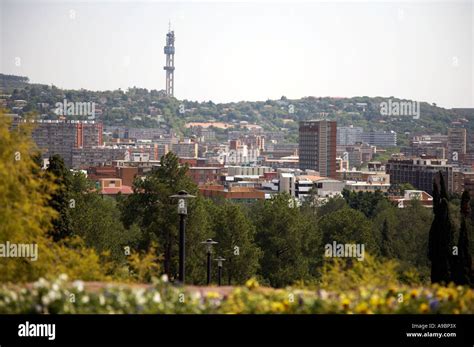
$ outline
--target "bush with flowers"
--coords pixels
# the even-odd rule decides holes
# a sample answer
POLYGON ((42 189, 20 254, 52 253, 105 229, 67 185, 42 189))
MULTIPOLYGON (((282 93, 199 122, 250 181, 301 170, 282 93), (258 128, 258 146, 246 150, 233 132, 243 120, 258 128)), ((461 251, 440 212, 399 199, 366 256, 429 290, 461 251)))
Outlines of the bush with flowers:
POLYGON ((407 313, 411 314, 436 313, 474 314, 474 290, 467 287, 450 285, 446 286, 435 285, 424 287, 394 286, 366 286, 346 291, 333 291, 322 289, 291 288, 277 289, 260 287, 255 279, 249 280, 245 286, 235 287, 228 291, 221 290, 217 287, 204 290, 173 285, 163 278, 148 286, 121 285, 109 283, 94 289, 87 284, 80 281, 70 282, 65 274, 52 281, 41 279, 29 286, 5 285, 0 286, 0 313, 13 314, 17 313, 36 314, 110 313, 115 314, 129 313, 144 314, 193 314, 197 313, 212 314, 323 314, 327 313, 346 314, 362 314, 379 313, 386 314, 407 313))

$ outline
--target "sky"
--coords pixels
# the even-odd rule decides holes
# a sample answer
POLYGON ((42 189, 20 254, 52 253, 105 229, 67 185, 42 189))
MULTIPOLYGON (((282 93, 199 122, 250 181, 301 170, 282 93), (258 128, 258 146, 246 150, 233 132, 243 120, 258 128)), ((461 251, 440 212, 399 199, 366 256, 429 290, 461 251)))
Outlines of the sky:
POLYGON ((474 0, 456 0, 409 2, 365 1, 271 1, 261 0, 232 2, 212 1, 48 1, 0 0, 0 73, 28 76, 31 82, 48 84, 69 89, 109 90, 136 86, 151 89, 165 89, 165 56, 163 52, 169 21, 176 37, 175 74, 175 96, 179 99, 220 102, 265 100, 286 97, 324 96, 339 97, 366 96, 398 97, 434 103, 444 107, 474 107, 474 0))

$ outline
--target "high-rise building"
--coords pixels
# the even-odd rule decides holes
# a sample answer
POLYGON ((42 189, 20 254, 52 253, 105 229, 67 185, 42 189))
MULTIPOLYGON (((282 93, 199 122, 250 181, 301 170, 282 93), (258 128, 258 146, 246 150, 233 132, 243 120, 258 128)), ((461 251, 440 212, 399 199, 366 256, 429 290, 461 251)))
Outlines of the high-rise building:
POLYGON ((467 141, 466 128, 448 128, 448 143, 447 145, 448 149, 447 158, 449 162, 455 164, 463 160, 465 154, 466 154, 467 141))
POLYGON ((337 121, 313 120, 311 121, 301 121, 299 124, 299 165, 300 169, 305 170, 310 169, 319 172, 319 176, 335 178, 336 174, 337 121))

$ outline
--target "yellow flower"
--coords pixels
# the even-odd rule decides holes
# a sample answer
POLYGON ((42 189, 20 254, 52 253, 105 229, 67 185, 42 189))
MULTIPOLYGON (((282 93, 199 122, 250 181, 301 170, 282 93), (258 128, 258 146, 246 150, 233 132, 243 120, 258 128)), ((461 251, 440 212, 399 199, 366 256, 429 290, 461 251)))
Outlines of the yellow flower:
POLYGON ((347 309, 349 307, 350 303, 349 299, 345 298, 341 301, 341 303, 344 309, 347 309))
POLYGON ((259 287, 259 283, 258 282, 255 278, 252 278, 248 280, 245 284, 246 287, 250 289, 257 288, 259 287))
POLYGON ((216 299, 220 298, 220 297, 219 293, 212 291, 208 291, 210 292, 207 292, 206 296, 208 297, 206 298, 212 299, 216 299))
POLYGON ((420 312, 425 313, 429 311, 429 307, 426 303, 422 303, 419 308, 420 312))
POLYGON ((417 297, 419 293, 417 289, 412 289, 410 293, 410 297, 412 298, 416 298, 417 297))
POLYGON ((271 311, 274 312, 283 312, 285 311, 285 307, 282 303, 278 302, 272 302, 271 305, 271 311))
POLYGON ((357 313, 361 313, 363 314, 370 313, 369 308, 367 304, 368 303, 362 302, 356 306, 355 311, 357 313))
POLYGON ((376 294, 370 298, 370 305, 376 307, 383 305, 384 301, 382 298, 381 298, 376 294))

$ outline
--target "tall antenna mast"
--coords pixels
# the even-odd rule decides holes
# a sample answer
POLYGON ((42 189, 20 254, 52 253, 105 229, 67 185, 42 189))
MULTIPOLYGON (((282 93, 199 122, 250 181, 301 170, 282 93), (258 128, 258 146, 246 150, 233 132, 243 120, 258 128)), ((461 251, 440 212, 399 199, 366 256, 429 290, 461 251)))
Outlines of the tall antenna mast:
POLYGON ((174 42, 175 40, 174 31, 171 30, 171 23, 169 20, 169 30, 166 36, 166 45, 164 48, 164 52, 166 56, 166 64, 163 69, 166 71, 166 94, 169 96, 174 96, 174 69, 175 71, 174 62, 174 57, 175 51, 174 42))

